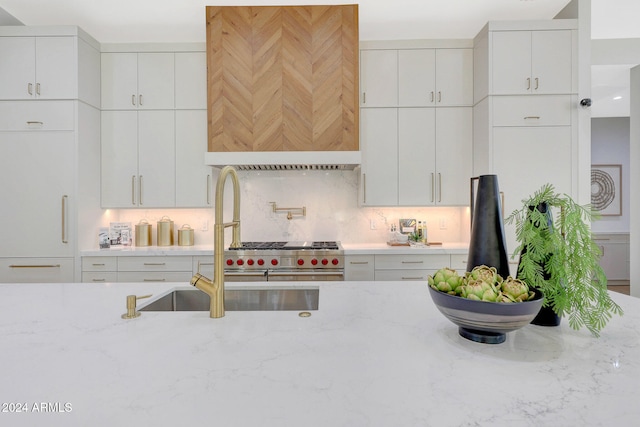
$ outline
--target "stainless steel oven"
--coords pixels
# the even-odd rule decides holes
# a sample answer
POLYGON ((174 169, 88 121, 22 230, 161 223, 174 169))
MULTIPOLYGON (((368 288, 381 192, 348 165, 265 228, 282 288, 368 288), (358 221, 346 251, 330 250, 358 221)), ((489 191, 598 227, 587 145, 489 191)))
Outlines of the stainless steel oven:
POLYGON ((225 281, 344 281, 344 253, 339 241, 331 241, 329 242, 244 242, 241 247, 225 251, 225 281))

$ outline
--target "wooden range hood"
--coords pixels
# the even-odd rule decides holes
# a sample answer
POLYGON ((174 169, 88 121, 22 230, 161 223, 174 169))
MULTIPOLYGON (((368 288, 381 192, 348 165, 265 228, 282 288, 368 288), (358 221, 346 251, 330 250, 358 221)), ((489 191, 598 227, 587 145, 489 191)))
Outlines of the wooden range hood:
POLYGON ((360 163, 359 140, 359 90, 358 5, 328 5, 322 6, 207 6, 208 150, 205 159, 207 164, 218 166, 232 164, 241 169, 350 169, 360 163))

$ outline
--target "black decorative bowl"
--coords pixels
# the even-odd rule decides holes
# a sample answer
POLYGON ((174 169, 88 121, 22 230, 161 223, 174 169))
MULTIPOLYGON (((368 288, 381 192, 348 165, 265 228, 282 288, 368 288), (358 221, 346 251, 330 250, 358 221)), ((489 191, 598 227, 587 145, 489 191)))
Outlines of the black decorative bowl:
POLYGON ((503 343, 506 339, 506 333, 516 330, 530 323, 540 311, 543 301, 543 295, 539 290, 535 290, 536 294, 534 300, 518 303, 500 303, 472 300, 438 291, 430 287, 428 288, 434 303, 442 314, 459 327, 459 333, 462 337, 476 342, 492 344, 503 343))

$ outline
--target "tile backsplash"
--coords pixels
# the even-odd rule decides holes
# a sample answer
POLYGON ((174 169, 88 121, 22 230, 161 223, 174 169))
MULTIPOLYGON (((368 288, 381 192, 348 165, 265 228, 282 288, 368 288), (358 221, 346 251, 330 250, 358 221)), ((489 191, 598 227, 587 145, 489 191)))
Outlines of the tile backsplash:
MULTIPOLYGON (((241 209, 241 233, 243 241, 339 240, 345 243, 382 243, 388 240, 388 231, 391 224, 398 224, 399 218, 413 218, 427 221, 429 240, 443 242, 467 242, 469 238, 469 209, 465 207, 433 207, 427 208, 405 207, 358 207, 358 185, 359 173, 355 171, 310 171, 239 171, 241 209), (287 211, 273 212, 271 202, 275 202, 279 208, 306 208, 306 216, 297 215, 298 210, 292 211, 293 219, 287 219, 287 211)), ((214 210, 206 208, 196 209, 125 209, 105 211, 101 223, 107 227, 110 221, 129 221, 134 225, 144 218, 153 225, 155 243, 156 222, 166 214, 173 220, 177 229, 186 223, 195 229, 195 245, 213 245, 214 210)), ((224 221, 231 221, 233 207, 231 181, 227 180, 225 189, 224 208, 224 221)), ((226 243, 230 243, 230 229, 226 229, 226 243)))

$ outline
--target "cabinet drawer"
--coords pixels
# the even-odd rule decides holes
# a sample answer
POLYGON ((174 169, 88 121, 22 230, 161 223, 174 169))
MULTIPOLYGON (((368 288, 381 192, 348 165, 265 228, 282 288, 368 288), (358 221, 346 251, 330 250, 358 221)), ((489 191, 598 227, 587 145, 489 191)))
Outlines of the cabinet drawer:
POLYGON ((88 272, 117 271, 117 257, 113 256, 105 256, 103 257, 82 257, 82 272, 88 272))
POLYGON ((74 262, 73 258, 0 258, 0 283, 51 283, 74 282, 74 262))
POLYGON ((345 256, 345 280, 350 281, 371 281, 375 280, 374 265, 375 260, 374 255, 354 255, 354 256, 345 256))
POLYGON ((493 108, 494 126, 550 126, 571 125, 571 95, 531 95, 529 96, 497 96, 493 98, 493 108))
POLYGON ((192 269, 192 256, 187 256, 129 256, 125 257, 118 257, 118 272, 134 271, 136 272, 157 271, 183 271, 191 273, 192 269))
POLYGON ((185 284, 189 282, 192 276, 191 270, 187 271, 161 271, 155 272, 151 271, 145 272, 129 272, 131 271, 123 272, 118 272, 117 281, 120 282, 185 282, 185 284))
POLYGON ((448 254, 426 255, 375 255, 375 266, 376 270, 381 269, 400 269, 404 270, 409 269, 433 269, 437 270, 450 264, 450 257, 448 254))
POLYGON ((117 272, 113 271, 83 271, 82 276, 82 282, 89 283, 98 283, 113 282, 117 282, 117 272))
POLYGON ((429 275, 433 275, 438 269, 408 269, 404 270, 375 270, 375 281, 424 281, 426 282, 429 275))
POLYGON ((42 130, 42 131, 63 130, 74 130, 74 106, 73 101, 4 101, 0 103, 0 130, 7 131, 42 130))
POLYGON ((453 254, 449 256, 451 257, 451 262, 450 267, 455 270, 460 274, 461 274, 467 271, 468 254, 453 254))
POLYGON ((192 274, 199 273, 207 277, 213 279, 213 274, 214 258, 213 254, 210 256, 193 256, 192 274))

